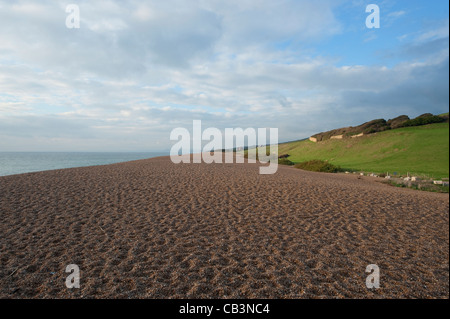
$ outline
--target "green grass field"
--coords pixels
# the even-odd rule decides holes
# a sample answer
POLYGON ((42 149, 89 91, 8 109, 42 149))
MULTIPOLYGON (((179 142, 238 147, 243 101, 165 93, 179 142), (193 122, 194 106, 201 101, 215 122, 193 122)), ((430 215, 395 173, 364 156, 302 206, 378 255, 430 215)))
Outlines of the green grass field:
POLYGON ((335 140, 329 140, 317 143, 306 140, 287 143, 279 145, 279 154, 290 154, 289 160, 298 163, 316 159, 328 161, 334 165, 338 165, 347 170, 380 173, 396 173, 400 175, 412 174, 425 177, 438 178, 444 178, 449 177, 449 123, 441 123, 422 126, 402 128, 351 139, 335 140))

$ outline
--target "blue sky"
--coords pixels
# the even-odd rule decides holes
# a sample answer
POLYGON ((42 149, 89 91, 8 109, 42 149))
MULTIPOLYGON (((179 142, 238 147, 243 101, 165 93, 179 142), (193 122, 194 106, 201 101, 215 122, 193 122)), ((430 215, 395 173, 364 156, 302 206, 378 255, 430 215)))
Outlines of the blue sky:
POLYGON ((392 67, 405 60, 406 56, 398 55, 394 56, 395 51, 406 45, 416 37, 428 31, 431 32, 439 27, 440 22, 444 27, 448 21, 449 6, 445 1, 403 1, 369 1, 347 2, 336 10, 336 15, 343 24, 343 32, 327 41, 322 42, 316 47, 319 53, 332 52, 330 56, 338 57, 337 65, 381 65, 392 67), (380 8, 381 27, 377 29, 367 29, 364 24, 367 15, 359 15, 367 5, 372 3, 377 4, 380 8))
POLYGON ((414 117, 426 112, 437 113, 448 112, 449 52, 449 10, 447 1, 269 0, 116 1, 112 0, 90 1, 0 1, 0 151, 167 151, 173 143, 169 139, 171 130, 177 127, 192 128, 192 120, 202 120, 204 127, 228 128, 275 127, 279 129, 280 142, 304 138, 318 132, 349 125, 357 125, 375 118, 391 118, 404 114, 414 117), (68 29, 65 24, 66 16, 65 7, 74 2, 80 7, 80 29, 68 29), (373 3, 379 5, 381 26, 378 30, 366 28, 366 6, 373 3))

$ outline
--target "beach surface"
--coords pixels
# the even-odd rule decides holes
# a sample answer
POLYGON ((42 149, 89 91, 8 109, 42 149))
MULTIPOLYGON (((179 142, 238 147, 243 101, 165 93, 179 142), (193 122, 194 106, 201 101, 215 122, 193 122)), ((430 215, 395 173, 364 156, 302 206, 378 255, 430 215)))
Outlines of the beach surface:
POLYGON ((0 177, 0 298, 449 298, 449 195, 397 188, 376 182, 374 178, 351 175, 308 172, 280 165, 275 175, 260 175, 258 164, 173 164, 168 156, 102 166, 67 169, 0 177), (68 264, 76 264, 80 270, 80 288, 68 289, 65 284, 68 264), (366 288, 366 266, 376 264, 380 271, 380 289, 366 288))

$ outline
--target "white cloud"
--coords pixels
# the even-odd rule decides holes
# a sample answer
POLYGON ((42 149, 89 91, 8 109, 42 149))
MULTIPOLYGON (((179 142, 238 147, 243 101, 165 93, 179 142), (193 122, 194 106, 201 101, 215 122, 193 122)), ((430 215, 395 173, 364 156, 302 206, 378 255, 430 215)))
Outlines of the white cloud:
POLYGON ((390 12, 388 15, 388 17, 392 17, 395 18, 405 15, 406 13, 406 12, 402 10, 400 11, 390 12))
POLYGON ((448 38, 449 36, 449 19, 447 19, 443 24, 443 25, 438 28, 430 30, 421 34, 417 39, 417 41, 421 42, 433 40, 437 39, 448 38))
MULTIPOLYGON (((448 75, 448 51, 442 50, 442 43, 435 44, 440 56, 422 49, 434 41, 449 38, 442 28, 429 30, 407 43, 410 54, 426 57, 420 61, 407 60, 394 67, 354 65, 336 67, 331 59, 309 55, 309 47, 343 31, 342 22, 334 16, 335 1, 151 1, 80 1, 81 29, 66 29, 65 23, 66 14, 64 4, 51 1, 12 3, 0 0, 0 149, 36 149, 67 150, 67 144, 77 150, 148 149, 170 144, 168 138, 171 128, 191 125, 193 119, 202 119, 205 125, 219 127, 279 127, 282 140, 301 138, 334 125, 348 125, 347 117, 336 118, 335 113, 349 114, 353 109, 355 120, 382 110, 386 112, 401 104, 400 110, 415 110, 432 101, 437 109, 448 102, 448 92, 441 86, 443 75, 448 75), (423 93, 420 88, 432 88, 433 95, 423 93), (369 100, 363 112, 360 104, 369 100)), ((405 14, 400 11, 391 13, 393 18, 405 14)))

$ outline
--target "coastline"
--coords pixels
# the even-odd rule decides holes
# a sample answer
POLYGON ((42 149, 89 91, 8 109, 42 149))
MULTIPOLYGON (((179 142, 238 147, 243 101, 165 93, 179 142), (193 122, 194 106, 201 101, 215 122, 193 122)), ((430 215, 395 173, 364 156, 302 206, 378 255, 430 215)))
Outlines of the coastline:
POLYGON ((136 160, 168 155, 166 152, 0 152, 0 176, 6 176, 46 171, 69 168, 87 167, 91 166, 106 165, 131 161, 136 160))
POLYGON ((105 165, 62 169, 0 177, 1 259, 0 298, 449 298, 449 194, 429 193, 397 188, 348 175, 308 172, 280 165, 275 175, 259 175, 257 164, 173 164, 168 156, 105 165), (70 290, 64 286, 67 264, 77 264, 81 270, 81 289, 70 290), (381 288, 373 291, 365 287, 366 267, 370 264, 378 264, 381 274, 381 288))

